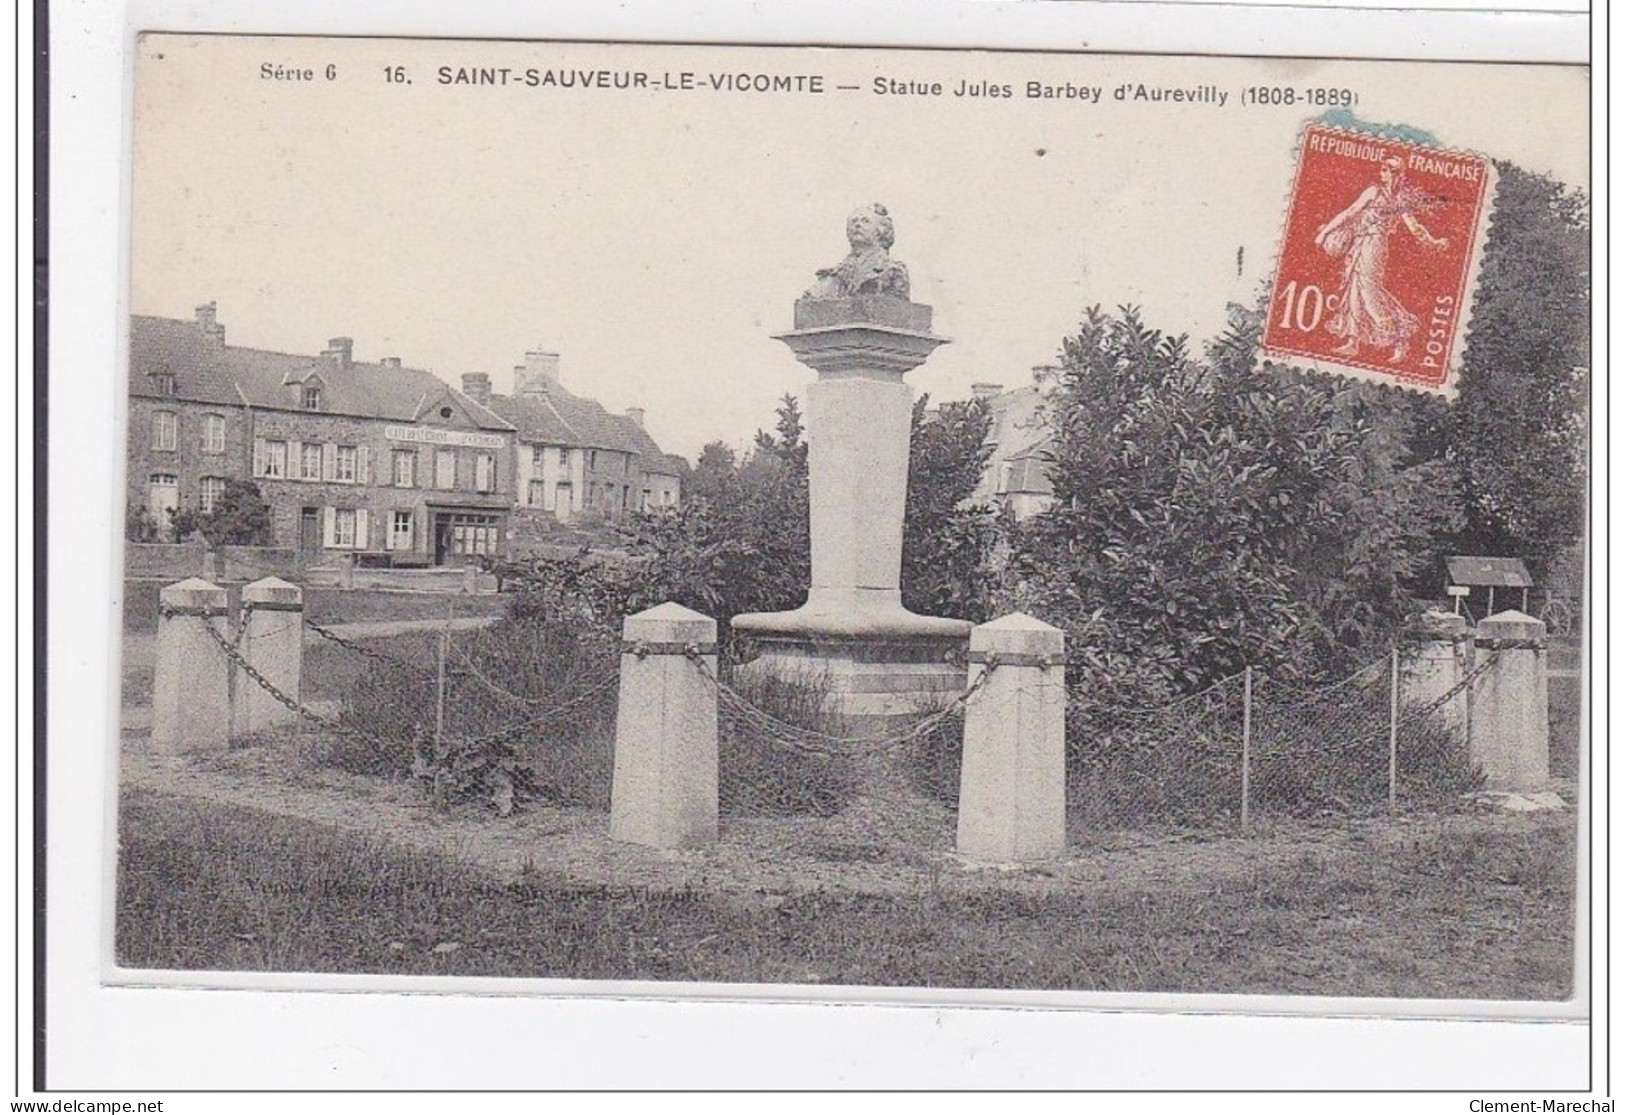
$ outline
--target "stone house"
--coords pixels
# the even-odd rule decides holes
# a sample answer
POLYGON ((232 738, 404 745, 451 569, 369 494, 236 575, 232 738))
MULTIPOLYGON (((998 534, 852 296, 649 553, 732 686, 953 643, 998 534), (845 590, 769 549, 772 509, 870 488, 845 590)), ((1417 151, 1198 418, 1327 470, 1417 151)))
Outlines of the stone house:
POLYGON ((1019 521, 1046 510, 1055 499, 1044 454, 1051 437, 1043 421, 1044 394, 1038 383, 1039 374, 1048 369, 1035 368, 1033 384, 1005 392, 1000 384, 982 383, 972 385, 973 397, 986 401, 991 417, 989 437, 995 448, 982 478, 970 502, 998 505, 1019 521))
POLYGON ((129 491, 133 503, 143 485, 148 508, 170 504, 207 510, 216 476, 252 479, 271 507, 273 544, 297 549, 302 559, 319 561, 352 555, 360 563, 419 565, 458 563, 503 553, 514 496, 514 430, 511 424, 425 370, 403 367, 397 357, 357 363, 350 338, 334 338, 318 357, 228 346, 211 304, 200 308, 193 323, 145 316, 132 319, 129 491))
POLYGON ((214 305, 199 306, 195 323, 143 317, 133 318, 128 391, 128 449, 126 461, 126 498, 129 520, 145 523, 153 541, 171 538, 170 514, 185 508, 211 510, 229 478, 245 478, 249 469, 246 405, 218 356, 224 346, 224 331, 215 320, 214 305))
POLYGON ((614 416, 597 402, 566 390, 560 380, 557 354, 528 351, 525 364, 515 367, 512 395, 493 394, 488 374, 464 375, 464 391, 515 427, 515 487, 517 507, 524 513, 548 515, 560 522, 616 521, 634 511, 678 504, 683 464, 664 453, 643 428, 644 411, 636 408, 614 416))

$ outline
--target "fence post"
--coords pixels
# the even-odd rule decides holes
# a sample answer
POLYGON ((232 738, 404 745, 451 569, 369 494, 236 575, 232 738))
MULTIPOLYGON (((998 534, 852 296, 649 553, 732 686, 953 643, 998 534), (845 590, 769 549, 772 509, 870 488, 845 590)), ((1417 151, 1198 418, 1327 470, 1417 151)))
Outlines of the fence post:
MULTIPOLYGON (((303 631, 302 588, 272 576, 245 585, 242 594, 243 621, 238 651, 248 666, 297 704, 301 698, 303 631)), ((244 736, 299 720, 299 715, 239 670, 232 683, 232 736, 244 736)))
POLYGON ((1388 806, 1391 814, 1397 812, 1397 786, 1398 730, 1400 703, 1400 652, 1396 645, 1391 651, 1390 688, 1389 762, 1388 777, 1388 806))
POLYGON ((1544 623, 1519 611, 1507 611, 1480 621, 1475 632, 1475 652, 1494 655, 1476 692, 1468 747, 1470 761, 1483 770, 1488 789, 1517 791, 1543 788, 1549 777, 1548 690, 1544 623))
POLYGON ((667 850, 716 842, 718 830, 718 742, 716 621, 669 601, 624 619, 609 831, 611 839, 667 850))
POLYGON ((1019 612, 971 629, 969 682, 982 682, 966 706, 956 849, 964 858, 991 863, 1033 862, 1056 857, 1065 852, 1065 731, 1064 634, 1058 629, 1019 612))
POLYGON ((160 589, 158 626, 155 642, 152 743, 159 748, 172 751, 223 749, 227 746, 231 711, 229 695, 229 659, 209 631, 210 627, 224 640, 227 627, 227 594, 225 589, 198 578, 189 578, 160 589))
POLYGON ((1241 792, 1241 808, 1240 819, 1243 827, 1248 825, 1250 818, 1250 768, 1252 725, 1252 694, 1253 668, 1249 665, 1243 668, 1243 705, 1241 792))
POLYGON ((446 682, 446 664, 451 624, 453 616, 454 598, 448 598, 446 622, 439 635, 437 647, 436 710, 434 745, 436 754, 440 754, 443 742, 445 714, 446 682))

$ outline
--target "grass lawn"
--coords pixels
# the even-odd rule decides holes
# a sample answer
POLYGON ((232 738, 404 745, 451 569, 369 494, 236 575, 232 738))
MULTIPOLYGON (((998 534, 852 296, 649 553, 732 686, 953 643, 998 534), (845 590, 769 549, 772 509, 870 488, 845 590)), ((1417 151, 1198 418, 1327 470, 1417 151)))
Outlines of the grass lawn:
POLYGON ((1573 814, 1548 815, 1519 829, 1419 834, 1397 849, 1350 840, 1318 844, 1295 861, 1220 879, 1122 883, 1101 892, 1036 894, 990 883, 969 893, 933 891, 898 898, 823 891, 749 903, 693 889, 675 891, 575 885, 538 873, 509 886, 445 858, 381 846, 319 824, 143 790, 127 790, 121 799, 116 950, 120 964, 133 967, 909 986, 1524 999, 1563 999, 1571 987, 1575 861, 1573 814))

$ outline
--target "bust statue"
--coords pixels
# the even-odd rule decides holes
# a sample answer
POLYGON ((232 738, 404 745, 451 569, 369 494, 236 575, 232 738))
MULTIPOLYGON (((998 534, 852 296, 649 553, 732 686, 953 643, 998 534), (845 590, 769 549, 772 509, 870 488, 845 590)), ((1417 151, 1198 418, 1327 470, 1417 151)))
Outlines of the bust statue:
POLYGON ((816 283, 802 296, 804 300, 827 301, 865 295, 888 295, 906 302, 909 298, 909 278, 906 266, 891 259, 889 252, 895 237, 893 222, 884 206, 878 203, 857 208, 848 216, 846 228, 850 252, 838 266, 818 270, 816 283))

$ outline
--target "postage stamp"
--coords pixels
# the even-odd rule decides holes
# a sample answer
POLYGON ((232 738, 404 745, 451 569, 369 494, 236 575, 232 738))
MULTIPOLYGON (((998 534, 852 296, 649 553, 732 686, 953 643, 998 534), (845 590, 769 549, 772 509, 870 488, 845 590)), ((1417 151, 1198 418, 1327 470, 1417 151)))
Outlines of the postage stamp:
POLYGON ((1313 124, 1304 130, 1262 340, 1263 355, 1314 368, 1454 396, 1495 184, 1495 167, 1484 157, 1313 124))

